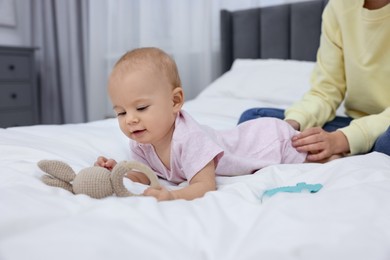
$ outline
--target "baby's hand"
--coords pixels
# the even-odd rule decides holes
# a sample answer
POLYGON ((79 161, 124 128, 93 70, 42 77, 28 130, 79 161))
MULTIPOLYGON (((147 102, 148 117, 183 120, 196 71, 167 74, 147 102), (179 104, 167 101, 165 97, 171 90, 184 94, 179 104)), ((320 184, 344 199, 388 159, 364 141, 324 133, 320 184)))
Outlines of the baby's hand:
POLYGON ((172 191, 167 190, 165 187, 161 187, 155 188, 150 187, 146 189, 143 194, 145 196, 152 196, 156 198, 159 201, 173 200, 175 199, 173 193, 172 195, 172 191))
POLYGON ((94 164, 94 166, 98 166, 103 167, 109 170, 110 171, 114 168, 117 163, 114 159, 108 159, 102 156, 99 156, 97 160, 94 164))

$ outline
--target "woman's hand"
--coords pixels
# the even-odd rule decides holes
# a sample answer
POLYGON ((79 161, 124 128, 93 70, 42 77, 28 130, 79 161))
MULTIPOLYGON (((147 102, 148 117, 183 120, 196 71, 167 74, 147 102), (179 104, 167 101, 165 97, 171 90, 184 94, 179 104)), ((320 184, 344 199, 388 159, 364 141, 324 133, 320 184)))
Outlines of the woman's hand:
POLYGON ((347 139, 344 134, 340 131, 331 132, 327 132, 319 127, 315 127, 304 130, 300 133, 292 138, 292 146, 296 148, 300 152, 308 152, 307 161, 318 162, 344 153, 349 152, 349 144, 347 139))
POLYGON ((112 159, 108 159, 102 156, 99 156, 97 160, 94 164, 94 166, 98 166, 103 167, 109 170, 110 171, 114 168, 117 163, 116 161, 112 159))

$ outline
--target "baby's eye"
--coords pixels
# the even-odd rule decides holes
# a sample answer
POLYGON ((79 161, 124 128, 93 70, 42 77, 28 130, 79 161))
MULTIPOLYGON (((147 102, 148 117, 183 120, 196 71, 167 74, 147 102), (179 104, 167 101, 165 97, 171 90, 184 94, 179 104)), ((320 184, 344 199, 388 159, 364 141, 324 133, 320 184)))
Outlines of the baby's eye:
POLYGON ((146 110, 149 106, 140 106, 142 107, 138 107, 137 110, 138 111, 142 111, 146 110))
POLYGON ((117 114, 116 112, 117 116, 122 116, 126 114, 126 112, 117 112, 117 114))

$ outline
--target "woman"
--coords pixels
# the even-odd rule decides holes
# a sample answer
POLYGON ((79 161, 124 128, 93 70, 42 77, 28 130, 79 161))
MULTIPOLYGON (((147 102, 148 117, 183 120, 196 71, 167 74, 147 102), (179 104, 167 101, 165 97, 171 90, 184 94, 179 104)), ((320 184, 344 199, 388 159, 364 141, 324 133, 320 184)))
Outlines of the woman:
POLYGON ((283 118, 297 130, 301 130, 301 133, 293 137, 293 145, 299 152, 309 152, 308 161, 319 161, 334 155, 358 154, 377 151, 390 155, 390 52, 389 44, 390 40, 390 0, 330 0, 323 13, 322 30, 320 45, 317 56, 317 63, 312 75, 311 82, 312 88, 301 100, 286 110, 254 108, 244 112, 239 122, 263 116, 271 116, 283 118), (347 117, 335 117, 335 112, 343 100, 347 117))

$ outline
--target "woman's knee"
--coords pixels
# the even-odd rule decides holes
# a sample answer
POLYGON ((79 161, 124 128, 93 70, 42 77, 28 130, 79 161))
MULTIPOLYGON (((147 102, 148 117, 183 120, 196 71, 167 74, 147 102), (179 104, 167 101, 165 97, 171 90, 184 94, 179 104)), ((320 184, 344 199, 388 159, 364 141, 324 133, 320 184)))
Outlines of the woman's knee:
POLYGON ((239 124, 246 121, 262 117, 274 117, 282 119, 284 119, 284 110, 280 109, 272 108, 254 108, 246 110, 242 113, 239 120, 239 124))
POLYGON ((374 145, 373 150, 373 151, 380 152, 385 154, 390 155, 390 127, 389 127, 386 132, 379 136, 374 145))

